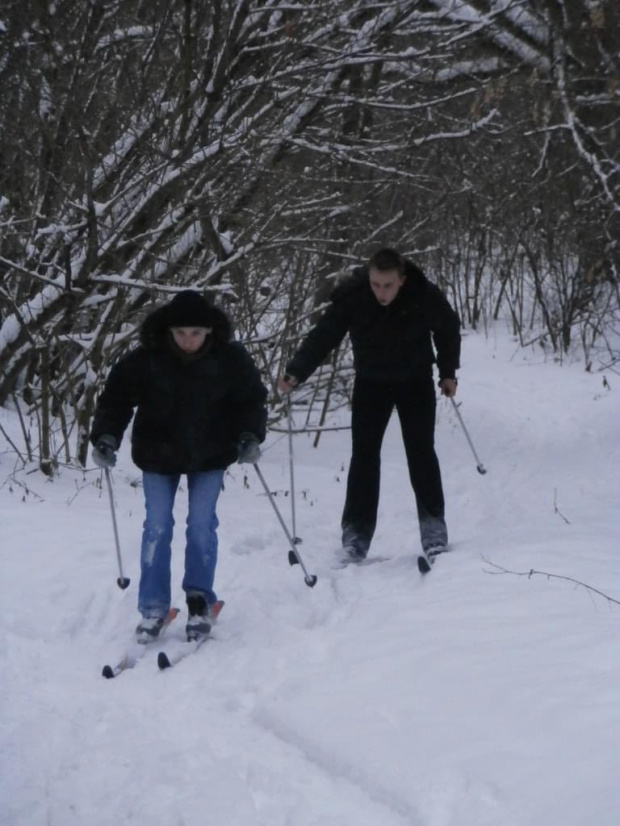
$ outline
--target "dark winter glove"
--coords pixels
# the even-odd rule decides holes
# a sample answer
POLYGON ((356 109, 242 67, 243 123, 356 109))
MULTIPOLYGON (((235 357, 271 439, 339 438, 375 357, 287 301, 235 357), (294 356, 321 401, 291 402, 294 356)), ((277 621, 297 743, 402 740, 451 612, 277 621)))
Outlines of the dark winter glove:
POLYGON ((238 463, 250 463, 254 464, 258 462, 261 457, 261 452, 259 442, 255 435, 251 433, 246 432, 241 434, 238 446, 238 463))
POLYGON ((92 452, 92 457, 94 462, 99 468, 110 469, 114 467, 117 459, 116 454, 118 447, 118 441, 113 435, 105 434, 98 439, 97 443, 92 452))
POLYGON ((453 398, 456 394, 457 390, 458 380, 455 378, 443 378, 438 383, 441 390, 441 394, 449 398, 453 398))

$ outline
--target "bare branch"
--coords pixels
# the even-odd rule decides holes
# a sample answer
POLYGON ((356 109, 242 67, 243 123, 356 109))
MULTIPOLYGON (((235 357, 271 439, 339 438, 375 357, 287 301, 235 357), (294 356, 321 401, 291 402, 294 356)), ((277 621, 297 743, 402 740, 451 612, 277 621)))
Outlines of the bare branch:
POLYGON ((495 570, 486 570, 485 573, 494 574, 508 574, 517 576, 530 578, 536 575, 544 576, 548 579, 558 579, 570 582, 602 597, 608 601, 615 604, 620 605, 620 601, 589 585, 571 577, 531 569, 526 572, 520 572, 509 570, 490 561, 487 557, 483 556, 483 560, 495 570))

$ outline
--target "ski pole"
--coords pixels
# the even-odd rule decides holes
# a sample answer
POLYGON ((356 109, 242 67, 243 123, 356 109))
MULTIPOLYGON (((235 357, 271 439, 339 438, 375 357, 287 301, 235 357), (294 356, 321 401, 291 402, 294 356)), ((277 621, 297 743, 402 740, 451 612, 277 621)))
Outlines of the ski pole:
POLYGON ((460 423, 475 459, 477 464, 477 469, 480 474, 486 474, 487 471, 481 462, 477 454, 472 441, 466 427, 459 410, 459 408, 453 397, 449 397, 451 401, 460 423))
POLYGON ((120 588, 124 590, 129 586, 130 582, 129 578, 124 577, 123 572, 120 545, 116 517, 109 467, 104 469, 108 489, 114 534, 119 573, 119 578, 117 579, 117 583, 120 588))
POLYGON ((292 535, 294 544, 296 545, 302 542, 301 538, 297 536, 296 529, 296 517, 295 494, 293 445, 293 433, 292 410, 291 396, 289 394, 287 398, 288 426, 289 465, 290 483, 291 508, 292 524, 292 535))
POLYGON ((314 587, 317 581, 316 575, 309 575, 293 539, 285 523, 270 491, 258 464, 254 463, 254 467, 279 522, 291 547, 288 556, 290 566, 291 565, 299 564, 303 570, 305 583, 310 587, 314 587))

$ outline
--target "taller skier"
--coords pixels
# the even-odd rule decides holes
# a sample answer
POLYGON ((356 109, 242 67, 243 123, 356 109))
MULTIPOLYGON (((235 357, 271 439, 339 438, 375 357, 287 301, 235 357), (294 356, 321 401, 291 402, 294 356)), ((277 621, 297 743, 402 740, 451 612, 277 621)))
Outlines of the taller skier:
POLYGON ((231 327, 226 315, 194 290, 179 292, 169 303, 149 314, 140 329, 140 345, 114 365, 98 401, 90 436, 95 464, 105 468, 113 467, 123 434, 136 408, 132 434, 132 459, 142 471, 146 514, 141 543, 141 574, 137 607, 143 616, 136 630, 138 641, 147 642, 157 637, 169 612, 171 601, 171 545, 174 525, 173 505, 182 474, 186 474, 189 498, 186 533, 184 589, 188 607, 187 638, 194 641, 210 633, 210 611, 217 601, 214 585, 218 546, 216 506, 226 467, 234 461, 257 463, 266 429, 266 391, 252 358, 241 344, 231 340, 231 327))
POLYGON ((436 399, 433 380, 433 364, 437 363, 441 393, 453 398, 457 390, 456 372, 460 359, 460 320, 442 291, 428 280, 417 266, 392 249, 383 248, 373 255, 366 266, 358 268, 332 292, 330 306, 302 343, 277 382, 280 392, 287 393, 306 380, 349 332, 352 346, 355 372, 352 402, 352 450, 345 503, 341 521, 343 561, 361 561, 366 557, 375 531, 380 487, 380 454, 383 437, 394 407, 399 416, 411 483, 414 491, 424 558, 419 561, 420 569, 436 555, 448 549, 448 536, 440 468, 434 445, 436 399))

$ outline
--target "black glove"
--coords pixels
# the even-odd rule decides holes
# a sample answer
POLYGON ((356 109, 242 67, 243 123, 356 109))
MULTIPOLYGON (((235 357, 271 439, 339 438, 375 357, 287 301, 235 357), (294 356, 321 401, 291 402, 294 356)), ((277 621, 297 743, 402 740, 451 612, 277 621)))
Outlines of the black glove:
POLYGON ((261 452, 259 442, 255 435, 249 432, 245 432, 241 434, 238 445, 238 463, 250 463, 254 464, 258 462, 261 457, 261 452))
POLYGON ((94 462, 99 468, 110 469, 114 467, 117 461, 116 452, 118 448, 118 441, 113 435, 105 434, 99 438, 92 452, 92 457, 94 462))

